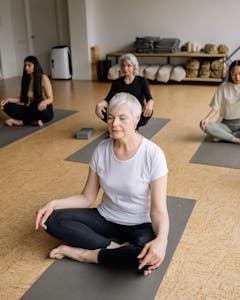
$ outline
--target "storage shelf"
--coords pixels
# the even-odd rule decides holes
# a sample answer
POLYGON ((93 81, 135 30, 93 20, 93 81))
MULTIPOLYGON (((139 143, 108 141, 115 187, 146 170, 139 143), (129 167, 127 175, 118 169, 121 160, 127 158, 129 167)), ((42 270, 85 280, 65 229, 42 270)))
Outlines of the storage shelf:
POLYGON ((224 80, 221 78, 210 78, 212 77, 207 78, 195 77, 189 78, 191 77, 186 77, 181 81, 192 81, 207 82, 205 81, 212 82, 221 82, 224 80))
MULTIPOLYGON (((131 53, 137 57, 187 57, 212 58, 222 58, 226 57, 226 54, 209 54, 201 52, 189 52, 184 51, 180 52, 173 52, 155 53, 140 53, 130 52, 128 53, 131 53)), ((107 53, 106 55, 107 59, 109 57, 119 57, 127 53, 129 52, 119 52, 118 51, 116 52, 107 53)))
MULTIPOLYGON (((118 63, 118 58, 127 53, 131 53, 137 57, 149 58, 154 57, 154 58, 161 57, 165 57, 169 60, 166 62, 170 63, 170 59, 175 57, 175 58, 179 57, 180 58, 194 58, 214 60, 215 59, 226 58, 228 54, 222 54, 218 53, 214 54, 210 54, 202 52, 188 52, 184 51, 178 52, 174 52, 154 53, 139 53, 128 51, 118 51, 114 52, 111 52, 106 54, 106 59, 110 59, 108 58, 113 57, 116 59, 116 63, 118 63)), ((204 82, 221 83, 223 80, 223 78, 213 78, 209 77, 209 78, 194 77, 192 78, 186 77, 181 81, 185 81, 185 82, 189 81, 194 82, 194 81, 199 82, 204 82)))

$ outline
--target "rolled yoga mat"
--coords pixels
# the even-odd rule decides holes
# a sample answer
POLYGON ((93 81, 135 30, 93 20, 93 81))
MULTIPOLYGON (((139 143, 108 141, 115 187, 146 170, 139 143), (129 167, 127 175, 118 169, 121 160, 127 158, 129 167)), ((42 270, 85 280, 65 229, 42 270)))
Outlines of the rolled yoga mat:
POLYGON ((167 200, 170 222, 169 240, 165 258, 160 267, 152 272, 151 276, 145 276, 138 273, 134 270, 113 269, 93 264, 82 263, 65 258, 61 260, 55 260, 53 263, 23 296, 21 300, 77 300, 96 300, 94 299, 115 300, 129 299, 134 300, 151 300, 155 297, 168 266, 173 256, 195 204, 196 200, 168 196, 167 200))
POLYGON ((240 145, 228 142, 221 142, 215 143, 211 141, 211 137, 207 136, 203 141, 202 143, 190 161, 192 163, 193 163, 216 166, 221 167, 240 169, 240 145))
POLYGON ((53 124, 57 122, 58 121, 70 116, 71 115, 78 112, 78 111, 69 110, 55 109, 54 110, 54 118, 51 122, 46 123, 41 127, 32 125, 20 126, 14 126, 10 127, 8 126, 4 126, 0 127, 0 148, 17 141, 40 130, 42 130, 48 126, 53 124))
MULTIPOLYGON (((105 133, 87 145, 71 155, 64 160, 75 162, 83 163, 88 164, 91 158, 93 152, 99 142, 107 138, 108 138, 108 132, 105 132, 105 133)), ((144 136, 149 139, 150 139, 162 128, 171 120, 169 119, 165 119, 151 118, 147 124, 139 129, 139 132, 144 136)))

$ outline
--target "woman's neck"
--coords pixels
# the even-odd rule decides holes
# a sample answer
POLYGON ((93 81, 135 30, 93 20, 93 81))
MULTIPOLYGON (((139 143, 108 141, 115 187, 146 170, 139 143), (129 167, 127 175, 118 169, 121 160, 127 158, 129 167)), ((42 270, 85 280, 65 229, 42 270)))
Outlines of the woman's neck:
POLYGON ((120 160, 127 160, 134 156, 141 144, 143 137, 143 136, 136 132, 133 132, 133 133, 120 139, 115 139, 113 143, 113 148, 115 156, 120 160))
POLYGON ((124 80, 126 84, 130 84, 134 81, 135 77, 135 75, 133 74, 129 75, 126 75, 124 79, 124 80))

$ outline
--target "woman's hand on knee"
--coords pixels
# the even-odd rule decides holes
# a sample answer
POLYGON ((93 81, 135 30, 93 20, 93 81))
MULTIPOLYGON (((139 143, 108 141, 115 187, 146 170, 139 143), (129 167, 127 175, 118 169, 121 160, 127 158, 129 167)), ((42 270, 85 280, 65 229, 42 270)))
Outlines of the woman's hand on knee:
POLYGON ((153 113, 153 100, 149 100, 151 101, 148 101, 145 105, 143 109, 143 116, 146 117, 151 117, 151 116, 153 113))
POLYGON ((106 100, 103 100, 101 101, 96 105, 95 112, 97 116, 101 119, 105 118, 104 117, 103 113, 106 113, 108 104, 106 100))
POLYGON ((204 131, 204 130, 206 126, 209 121, 208 119, 203 119, 202 121, 201 119, 199 126, 200 124, 200 128, 204 131))
POLYGON ((51 215, 54 209, 53 210, 53 206, 50 201, 48 204, 47 204, 43 207, 37 211, 37 214, 35 224, 35 229, 38 230, 40 226, 41 227, 45 230, 47 229, 47 227, 45 223, 50 215, 51 215))
POLYGON ((2 100, 1 101, 1 107, 3 110, 4 105, 9 102, 8 99, 4 99, 2 100))
POLYGON ((41 111, 45 110, 46 109, 48 104, 46 100, 42 100, 38 105, 38 110, 41 111))
POLYGON ((166 250, 166 246, 163 245, 156 239, 146 244, 138 256, 139 262, 139 269, 140 271, 143 267, 148 266, 147 270, 153 270, 159 267, 163 261, 165 256, 166 250))

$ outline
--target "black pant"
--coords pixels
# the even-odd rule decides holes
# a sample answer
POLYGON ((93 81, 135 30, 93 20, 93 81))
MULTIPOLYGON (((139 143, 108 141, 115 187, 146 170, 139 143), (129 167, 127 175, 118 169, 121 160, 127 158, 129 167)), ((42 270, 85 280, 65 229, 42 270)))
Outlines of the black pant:
POLYGON ((99 264, 111 267, 136 268, 138 267, 138 261, 137 257, 145 244, 155 238, 151 223, 147 223, 131 226, 121 225, 108 221, 100 215, 96 208, 84 208, 80 209, 63 209, 54 211, 50 216, 46 222, 47 228, 47 232, 51 235, 63 241, 71 246, 87 249, 101 249, 99 253, 98 260, 99 264), (131 244, 114 249, 105 249, 112 241, 115 241, 119 243, 128 242, 131 244))
POLYGON ((45 110, 41 111, 38 110, 36 104, 32 104, 29 106, 22 105, 15 103, 6 103, 3 108, 3 109, 6 114, 12 118, 23 121, 24 125, 30 124, 40 120, 44 123, 48 122, 52 120, 54 115, 53 112, 53 108, 51 104, 47 106, 45 110))

